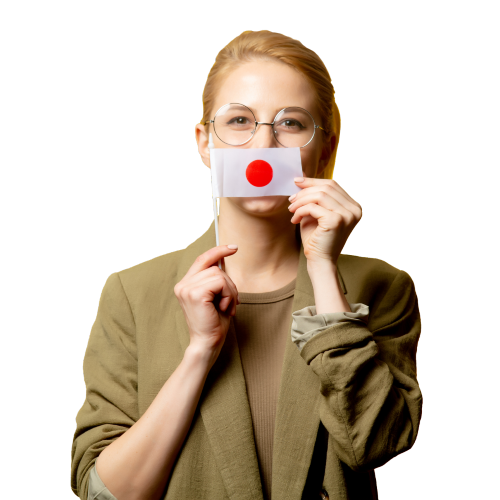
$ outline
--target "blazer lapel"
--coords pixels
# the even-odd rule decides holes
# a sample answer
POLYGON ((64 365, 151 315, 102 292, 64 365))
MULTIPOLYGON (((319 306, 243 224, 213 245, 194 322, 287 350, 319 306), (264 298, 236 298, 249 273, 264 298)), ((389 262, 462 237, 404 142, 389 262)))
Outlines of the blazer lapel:
MULTIPOLYGON (((272 500, 300 500, 308 474, 320 423, 319 408, 321 399, 320 382, 317 376, 301 357, 300 352, 289 336, 286 344, 278 400, 273 449, 272 500)), ((303 246, 301 246, 297 278, 293 302, 292 311, 296 311, 308 306, 315 305, 314 290, 307 271, 307 260, 304 254, 303 246)), ((347 293, 342 277, 338 271, 339 280, 344 294, 347 293)), ((287 330, 291 331, 292 317, 287 330)))
MULTIPOLYGON (((263 496, 253 431, 253 427, 243 371, 234 327, 232 319, 223 347, 207 378, 199 403, 200 411, 213 451, 217 466, 231 500, 263 500, 263 496)), ((278 400, 274 437, 272 483, 272 500, 300 500, 309 470, 319 427, 320 383, 319 379, 301 357, 298 349, 289 335, 285 350, 278 400)), ((296 286, 293 302, 293 312, 315 304, 313 288, 307 270, 307 260, 301 246, 296 286)), ((208 230, 198 239, 185 249, 179 267, 178 281, 183 277, 198 255, 216 245, 214 220, 208 230)), ((180 305, 176 312, 176 326, 182 348, 186 349, 190 341, 189 331, 180 305)), ((346 289, 339 270, 338 276, 345 295, 346 289)), ((288 327, 290 333, 292 320, 290 316, 288 327)))
MULTIPOLYGON (((223 347, 206 380, 199 404, 200 411, 212 448, 216 464, 231 500, 263 500, 263 496, 253 431, 253 426, 244 376, 232 318, 223 347)), ((214 221, 201 237, 186 248, 179 269, 178 282, 185 274, 197 256, 216 245, 214 221)), ((186 349, 190 341, 189 331, 180 305, 176 313, 177 329, 182 348, 186 349)))

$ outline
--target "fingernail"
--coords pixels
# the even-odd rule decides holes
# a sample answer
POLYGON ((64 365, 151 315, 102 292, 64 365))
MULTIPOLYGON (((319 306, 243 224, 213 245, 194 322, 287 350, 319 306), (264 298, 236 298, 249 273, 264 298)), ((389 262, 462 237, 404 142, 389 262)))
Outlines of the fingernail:
POLYGON ((234 244, 230 244, 232 245, 228 245, 226 246, 230 249, 237 249, 238 247, 238 245, 234 244))
POLYGON ((304 181, 304 177, 297 177, 293 179, 295 180, 293 181, 298 182, 302 182, 304 181))
POLYGON ((291 195, 288 199, 290 201, 294 200, 296 196, 296 194, 291 195))

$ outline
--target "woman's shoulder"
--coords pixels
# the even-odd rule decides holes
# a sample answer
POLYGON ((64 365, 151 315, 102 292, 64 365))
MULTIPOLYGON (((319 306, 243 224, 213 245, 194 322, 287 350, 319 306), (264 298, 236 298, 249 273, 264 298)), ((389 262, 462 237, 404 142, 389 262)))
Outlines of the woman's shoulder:
POLYGON ((339 271, 349 292, 380 294, 389 289, 396 281, 404 287, 414 287, 413 281, 409 274, 404 270, 398 268, 379 258, 367 257, 345 254, 339 255, 338 265, 339 271))
POLYGON ((180 249, 159 256, 114 273, 108 278, 108 282, 114 281, 125 293, 129 302, 146 301, 151 300, 152 296, 157 296, 159 292, 171 291, 173 294, 173 288, 180 279, 179 274, 180 263, 181 264, 186 253, 186 249, 180 249))
POLYGON ((155 289, 160 286, 163 290, 166 285, 173 287, 185 274, 193 263, 197 256, 215 245, 215 238, 214 223, 213 221, 207 230, 197 238, 184 248, 170 252, 123 270, 117 273, 124 285, 139 290, 145 287, 149 289, 155 289), (174 285, 171 281, 175 281, 174 285))
POLYGON ((167 273, 167 274, 176 273, 178 267, 187 249, 180 249, 153 258, 135 265, 129 268, 124 269, 118 272, 119 276, 130 280, 141 280, 167 273))
POLYGON ((167 253, 114 273, 110 275, 104 289, 112 296, 125 294, 130 304, 134 302, 151 305, 156 300, 167 301, 175 297, 173 291, 175 284, 181 280, 193 263, 197 256, 215 245, 215 240, 214 221, 204 233, 184 248, 167 253))

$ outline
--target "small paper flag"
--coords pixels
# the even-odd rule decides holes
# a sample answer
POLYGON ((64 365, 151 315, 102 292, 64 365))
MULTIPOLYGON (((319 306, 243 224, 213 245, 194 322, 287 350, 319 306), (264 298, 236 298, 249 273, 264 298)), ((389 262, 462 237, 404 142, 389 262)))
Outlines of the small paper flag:
POLYGON ((300 148, 254 148, 244 149, 222 148, 212 148, 210 152, 212 175, 213 197, 252 197, 282 195, 288 196, 302 190, 294 183, 294 177, 303 177, 300 152, 300 148))

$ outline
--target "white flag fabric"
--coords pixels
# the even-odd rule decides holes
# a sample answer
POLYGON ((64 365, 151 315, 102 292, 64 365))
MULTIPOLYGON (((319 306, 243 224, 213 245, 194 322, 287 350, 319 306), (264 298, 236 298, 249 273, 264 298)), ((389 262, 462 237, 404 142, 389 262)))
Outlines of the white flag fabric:
POLYGON ((294 183, 294 177, 303 177, 301 161, 300 148, 251 148, 247 149, 217 148, 210 149, 210 156, 213 197, 252 197, 282 195, 288 196, 302 190, 294 183))

